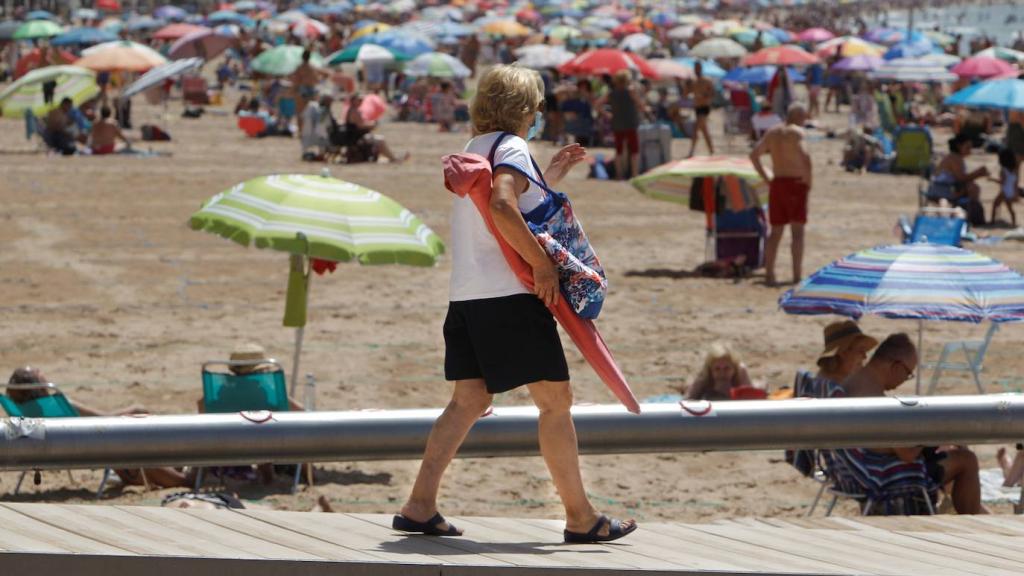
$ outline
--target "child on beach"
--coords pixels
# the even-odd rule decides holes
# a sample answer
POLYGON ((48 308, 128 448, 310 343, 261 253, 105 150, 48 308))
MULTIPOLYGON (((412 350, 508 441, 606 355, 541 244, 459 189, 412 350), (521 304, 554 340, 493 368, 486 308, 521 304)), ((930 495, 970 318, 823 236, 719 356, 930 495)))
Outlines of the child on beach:
POLYGON ((999 184, 1000 189, 993 203, 991 215, 990 224, 995 225, 999 207, 1005 203, 1011 218, 1012 227, 1017 227, 1016 215, 1013 206, 1020 194, 1019 179, 1019 157, 1008 147, 1003 147, 998 154, 1000 169, 999 179, 989 179, 999 184))
POLYGON ((698 375, 690 386, 685 390, 685 399, 690 400, 727 400, 731 398, 733 389, 752 386, 746 367, 741 361, 738 355, 727 342, 714 342, 707 350, 702 368, 698 375))
POLYGON ((410 496, 392 522, 395 530, 439 536, 460 536, 463 532, 446 521, 436 507, 441 478, 473 424, 490 407, 493 395, 526 386, 539 411, 539 446, 566 511, 565 541, 571 543, 601 542, 619 539, 637 529, 636 522, 612 519, 598 512, 587 496, 580 470, 576 433, 570 411, 573 399, 567 364, 554 319, 549 309, 560 298, 558 271, 526 224, 523 216, 556 201, 552 189, 585 155, 578 143, 560 149, 543 173, 533 159, 526 141, 541 133, 545 106, 542 80, 536 72, 513 65, 499 65, 482 75, 470 112, 473 134, 464 151, 490 159, 493 175, 489 208, 497 233, 531 266, 535 285, 532 294, 520 282, 502 254, 501 248, 470 196, 455 196, 451 220, 452 269, 447 316, 444 323, 446 379, 454 382, 452 398, 428 437, 423 460, 410 496))

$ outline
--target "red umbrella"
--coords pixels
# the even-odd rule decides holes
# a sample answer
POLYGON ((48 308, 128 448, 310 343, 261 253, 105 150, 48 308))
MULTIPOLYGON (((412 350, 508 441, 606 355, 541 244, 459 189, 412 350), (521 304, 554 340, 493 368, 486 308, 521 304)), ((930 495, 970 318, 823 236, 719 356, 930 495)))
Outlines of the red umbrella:
POLYGON ((621 38, 636 33, 642 33, 643 29, 636 23, 628 22, 618 26, 611 31, 614 37, 621 38))
MULTIPOLYGON (((359 106, 359 110, 364 119, 371 122, 375 122, 385 114, 387 110, 387 105, 379 95, 373 94, 369 94, 364 96, 359 106)), ((347 103, 341 110, 342 117, 346 117, 348 109, 347 103)))
MULTIPOLYGON (((15 79, 19 78, 28 72, 38 67, 41 57, 41 50, 37 48, 25 53, 17 62, 15 66, 14 77, 15 79)), ((71 53, 64 50, 57 50, 57 60, 56 64, 69 64, 73 63, 78 59, 71 53)))
POLYGON ((803 31, 797 35, 797 39, 801 42, 818 43, 830 40, 836 36, 833 33, 823 28, 811 28, 803 31))
POLYGON ((208 31, 211 29, 203 26, 185 23, 176 23, 163 27, 153 34, 153 38, 164 40, 176 40, 193 33, 203 31, 208 31))
POLYGON ((819 58, 798 47, 789 45, 764 48, 743 58, 742 63, 745 66, 780 65, 785 66, 813 64, 819 62, 819 58))
POLYGON ((643 58, 635 54, 616 49, 597 49, 584 52, 559 67, 559 71, 564 74, 585 76, 594 75, 613 74, 621 70, 635 70, 647 78, 657 79, 658 75, 652 66, 643 58))
POLYGON ((118 12, 122 10, 122 6, 118 0, 96 0, 94 3, 94 8, 96 9, 108 11, 113 12, 118 12))
POLYGON ((956 74, 962 78, 988 78, 1002 75, 1018 71, 1015 67, 1004 61, 993 57, 975 56, 964 60, 953 67, 950 71, 956 74))

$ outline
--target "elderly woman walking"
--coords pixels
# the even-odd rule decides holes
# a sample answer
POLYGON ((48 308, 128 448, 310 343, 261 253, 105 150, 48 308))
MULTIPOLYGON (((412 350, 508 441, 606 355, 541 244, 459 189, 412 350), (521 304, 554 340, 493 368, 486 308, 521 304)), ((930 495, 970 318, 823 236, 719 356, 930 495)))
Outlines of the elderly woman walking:
POLYGON ((526 141, 542 131, 545 104, 541 77, 530 70, 513 65, 493 67, 482 76, 470 112, 474 135, 464 151, 489 158, 494 171, 489 209, 498 234, 531 266, 535 286, 531 294, 516 277, 479 210, 468 196, 454 199, 451 221, 452 269, 447 316, 444 323, 446 379, 454 382, 452 399, 432 429, 413 491, 392 524, 398 530, 442 536, 459 536, 463 532, 446 521, 437 509, 437 498, 443 474, 474 423, 489 408, 493 396, 525 385, 539 410, 539 447, 566 510, 565 542, 598 542, 618 539, 636 529, 636 522, 613 520, 599 513, 588 499, 580 472, 577 438, 570 410, 573 398, 566 361, 550 307, 560 297, 558 271, 532 234, 523 216, 547 210, 553 201, 552 189, 584 156, 584 149, 575 143, 560 150, 543 173, 532 158, 526 141))

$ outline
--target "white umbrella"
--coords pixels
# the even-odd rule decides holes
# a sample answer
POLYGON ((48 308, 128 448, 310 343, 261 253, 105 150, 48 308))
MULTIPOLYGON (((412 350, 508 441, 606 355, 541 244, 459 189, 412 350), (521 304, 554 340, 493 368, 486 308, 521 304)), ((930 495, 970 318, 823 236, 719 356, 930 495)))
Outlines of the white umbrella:
POLYGON ((689 54, 698 58, 739 58, 747 54, 747 49, 737 42, 726 38, 712 38, 701 42, 692 48, 689 54))
POLYGON ((193 57, 179 60, 175 60, 151 69, 131 84, 122 92, 122 96, 129 97, 144 91, 169 79, 199 68, 203 65, 204 59, 199 57, 193 57))
POLYGON ((900 58, 885 62, 882 66, 868 73, 870 78, 882 80, 913 82, 952 82, 957 80, 958 76, 940 65, 920 59, 912 58, 900 58))
POLYGON ((668 32, 668 38, 675 40, 685 40, 693 37, 697 29, 695 25, 679 25, 668 32))
POLYGON ((641 53, 647 51, 652 46, 654 42, 652 37, 646 34, 640 33, 636 33, 625 36, 620 42, 618 47, 621 49, 637 53, 641 53))
POLYGON ((960 57, 954 55, 942 53, 932 53, 918 58, 921 62, 926 62, 946 68, 950 67, 958 63, 962 60, 960 57))
POLYGON ((575 57, 575 55, 560 46, 554 46, 542 44, 530 45, 518 49, 514 52, 518 59, 518 64, 525 67, 537 70, 551 68, 556 68, 575 57))

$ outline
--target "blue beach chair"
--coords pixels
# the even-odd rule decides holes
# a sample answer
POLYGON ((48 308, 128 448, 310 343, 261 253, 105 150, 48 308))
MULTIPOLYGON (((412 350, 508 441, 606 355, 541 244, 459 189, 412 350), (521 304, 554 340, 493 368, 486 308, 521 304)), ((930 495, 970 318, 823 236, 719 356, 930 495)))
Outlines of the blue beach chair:
MULTIPOLYGON (((16 402, 6 394, 0 394, 0 405, 9 417, 36 418, 65 418, 80 417, 79 413, 55 384, 51 383, 43 384, 6 384, 7 391, 16 390, 26 391, 33 390, 44 390, 47 394, 16 402)), ((104 469, 103 476, 101 483, 96 493, 97 499, 101 496, 111 473, 111 469, 104 469)), ((28 471, 22 471, 13 493, 17 495, 28 471)), ((68 469, 69 480, 74 484, 74 479, 68 469)))
MULTIPOLYGON (((229 413, 247 411, 260 411, 283 412, 291 410, 288 397, 284 373, 280 363, 273 359, 262 359, 250 361, 209 361, 202 364, 203 408, 205 413, 229 413), (262 367, 271 366, 270 370, 240 374, 229 372, 211 370, 212 367, 235 368, 242 366, 262 367)), ((297 465, 292 490, 296 491, 300 480, 302 465, 297 465)), ((197 470, 195 489, 199 490, 203 479, 203 467, 197 470)))

